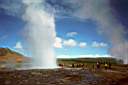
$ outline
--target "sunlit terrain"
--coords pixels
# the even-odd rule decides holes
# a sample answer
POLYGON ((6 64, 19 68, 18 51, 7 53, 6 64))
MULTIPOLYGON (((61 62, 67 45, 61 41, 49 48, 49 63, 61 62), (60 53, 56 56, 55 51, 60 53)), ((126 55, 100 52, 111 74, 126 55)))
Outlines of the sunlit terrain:
POLYGON ((0 85, 128 85, 128 22, 128 0, 0 0, 0 85))

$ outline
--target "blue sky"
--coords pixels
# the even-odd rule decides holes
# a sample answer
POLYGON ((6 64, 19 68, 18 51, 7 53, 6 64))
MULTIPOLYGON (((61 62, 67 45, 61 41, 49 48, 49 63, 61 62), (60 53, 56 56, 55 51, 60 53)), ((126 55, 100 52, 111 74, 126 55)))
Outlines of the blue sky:
MULTIPOLYGON (((63 46, 62 48, 56 48, 56 55, 68 55, 72 56, 81 55, 87 55, 91 54, 93 55, 97 54, 102 55, 109 54, 106 52, 108 52, 107 50, 109 46, 105 47, 104 46, 100 48, 101 47, 92 47, 92 44, 95 40, 97 43, 101 43, 102 42, 108 45, 108 43, 104 36, 102 36, 97 32, 96 28, 97 28, 96 24, 92 21, 91 20, 85 21, 81 21, 76 19, 70 18, 66 19, 64 19, 58 20, 56 22, 56 29, 57 37, 58 37, 65 40, 73 39, 76 43, 77 41, 77 45, 70 47, 63 46), (83 47, 84 48, 79 47, 79 43, 82 43, 80 42, 87 43, 87 46, 83 47), (78 34, 70 36, 69 37, 68 33, 70 34, 74 32, 78 34)), ((0 17, 1 18, 0 23, 1 23, 0 26, 1 31, 0 33, 1 37, 1 41, 0 46, 3 47, 8 47, 22 53, 21 50, 15 48, 16 44, 20 42, 21 43, 23 48, 25 48, 25 42, 26 44, 24 37, 24 27, 25 23, 21 20, 18 18, 12 16, 1 14, 0 17)), ((28 53, 26 52, 25 52, 26 54, 28 53)))
POLYGON ((62 19, 57 21, 56 24, 57 36, 67 41, 70 39, 76 40, 74 41, 78 44, 72 47, 66 47, 65 44, 62 48, 58 49, 55 50, 57 50, 57 54, 60 55, 60 54, 65 55, 73 55, 71 56, 80 55, 90 55, 88 54, 97 55, 95 54, 103 55, 108 54, 109 43, 106 39, 104 35, 103 37, 100 33, 97 32, 97 27, 95 23, 96 22, 90 21, 92 20, 83 21, 75 20, 71 18, 67 19, 62 19), (97 44, 103 43, 107 45, 108 46, 104 46, 98 47, 93 46, 91 45, 95 42, 97 42, 97 44), (83 48, 78 45, 82 42, 88 44, 85 46, 83 46, 83 48), (74 36, 69 35, 67 34, 71 34, 74 36), (74 35, 71 33, 75 33, 74 35))
MULTIPOLYGON (((86 0, 80 0, 82 1, 77 4, 82 7, 81 8, 80 10, 77 10, 77 6, 75 7, 74 3, 70 2, 66 1, 68 2, 62 0, 62 2, 55 0, 46 0, 48 5, 54 7, 57 11, 55 19, 56 31, 56 37, 57 37, 55 42, 53 42, 55 50, 56 56, 61 57, 67 57, 72 58, 76 57, 93 56, 98 56, 98 57, 102 56, 106 57, 106 55, 111 55, 112 52, 116 52, 112 50, 115 50, 116 46, 115 39, 118 41, 122 44, 124 42, 120 42, 120 38, 119 37, 123 38, 123 40, 127 42, 128 31, 127 26, 128 28, 127 20, 128 22, 128 16, 126 15, 128 12, 128 1, 124 0, 123 0, 124 2, 120 1, 122 0, 116 1, 117 0, 110 1, 110 2, 109 6, 105 4, 107 6, 103 6, 102 1, 103 0, 99 0, 99 2, 90 3, 84 4, 81 2, 85 1, 86 3, 86 0), (94 8, 93 6, 86 9, 83 5, 93 5, 94 3, 94 8), (112 11, 108 11, 104 14, 104 9, 109 10, 111 7, 112 11), (119 30, 121 29, 122 30, 123 28, 123 32, 119 30), (69 7, 68 4, 72 4, 69 7), (118 24, 121 24, 120 28, 118 28, 120 25, 118 24), (86 11, 82 10, 85 8, 86 11), (109 34, 108 32, 110 32, 110 36, 109 34), (98 3, 99 5, 96 4, 98 3), (99 10, 100 7, 100 12, 99 10), (115 47, 115 48, 111 48, 114 47, 115 47)), ((19 1, 13 0, 9 3, 12 5, 7 5, 11 0, 1 0, 0 3, 0 47, 8 47, 12 49, 22 53, 28 56, 29 56, 29 51, 25 49, 28 48, 25 46, 29 43, 26 42, 26 37, 24 28, 26 23, 21 17, 22 13, 19 13, 24 11, 24 6, 21 4, 17 8, 19 9, 14 9, 13 6, 17 6, 16 3, 22 3, 19 1), (22 11, 18 12, 17 12, 20 8, 21 10, 22 11)), ((79 0, 74 0, 76 1, 75 3, 79 0)))

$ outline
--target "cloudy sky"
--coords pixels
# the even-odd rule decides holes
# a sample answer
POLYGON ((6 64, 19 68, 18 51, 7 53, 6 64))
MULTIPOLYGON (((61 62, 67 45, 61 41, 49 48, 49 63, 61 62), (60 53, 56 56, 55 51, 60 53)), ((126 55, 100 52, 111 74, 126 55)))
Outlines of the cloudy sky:
MULTIPOLYGON (((128 45, 128 14, 128 0, 43 0, 44 2, 40 4, 39 8, 41 9, 45 9, 49 13, 54 14, 55 19, 56 37, 55 42, 53 42, 54 48, 55 48, 56 56, 59 57, 65 58, 66 57, 70 58, 79 57, 98 57, 102 56, 105 57, 109 55, 115 55, 113 56, 119 55, 119 57, 123 55, 127 57, 128 45), (45 5, 44 8, 42 8, 42 5, 45 5)), ((23 2, 25 0, 0 0, 0 47, 8 47, 12 49, 22 53, 29 56, 30 54, 29 50, 27 50, 26 33, 25 27, 26 23, 23 19, 22 17, 24 13, 26 7, 23 2)), ((34 1, 32 0, 26 0, 29 1, 34 1)), ((38 0, 36 1, 40 1, 42 0, 38 0)))

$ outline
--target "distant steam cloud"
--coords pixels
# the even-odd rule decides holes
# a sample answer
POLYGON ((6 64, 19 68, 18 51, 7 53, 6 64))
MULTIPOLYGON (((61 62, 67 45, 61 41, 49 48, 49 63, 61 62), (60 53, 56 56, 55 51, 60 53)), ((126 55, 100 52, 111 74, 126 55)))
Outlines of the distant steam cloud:
MULTIPOLYGON (((66 1, 71 4, 73 4, 70 6, 74 6, 76 3, 78 7, 75 11, 71 12, 68 13, 72 15, 74 15, 72 16, 77 17, 83 20, 90 19, 97 22, 98 27, 98 31, 100 30, 102 34, 106 36, 109 40, 112 45, 112 46, 109 51, 110 51, 110 54, 115 57, 115 58, 124 60, 124 63, 128 63, 128 42, 125 38, 125 33, 124 26, 113 16, 111 8, 109 5, 109 0, 69 0, 71 1, 66 1)), ((72 8, 71 10, 73 10, 72 8)))

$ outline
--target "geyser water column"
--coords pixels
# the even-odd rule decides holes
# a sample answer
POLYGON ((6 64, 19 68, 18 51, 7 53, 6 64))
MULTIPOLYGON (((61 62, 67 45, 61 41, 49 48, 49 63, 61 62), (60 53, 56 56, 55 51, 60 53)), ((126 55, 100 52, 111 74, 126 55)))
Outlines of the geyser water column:
POLYGON ((25 28, 27 29, 28 40, 31 53, 32 53, 32 60, 33 60, 32 64, 32 68, 55 68, 57 67, 56 62, 56 57, 55 59, 53 44, 56 36, 55 27, 54 14, 52 13, 48 13, 45 9, 45 7, 43 7, 43 2, 44 4, 43 0, 23 0, 23 2, 26 6, 25 15, 24 13, 23 18, 27 23, 25 28))

